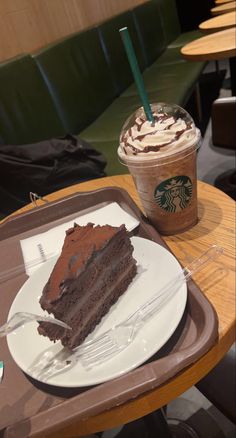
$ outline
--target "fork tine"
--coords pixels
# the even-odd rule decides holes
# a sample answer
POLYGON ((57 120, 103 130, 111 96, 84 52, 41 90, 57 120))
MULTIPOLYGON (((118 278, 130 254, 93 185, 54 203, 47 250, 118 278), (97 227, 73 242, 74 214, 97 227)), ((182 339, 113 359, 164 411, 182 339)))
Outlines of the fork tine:
POLYGON ((86 342, 84 346, 82 344, 79 348, 79 352, 81 353, 85 353, 104 345, 105 344, 110 341, 110 337, 107 335, 106 335, 99 338, 98 338, 88 342, 86 342))
POLYGON ((107 339, 104 343, 97 346, 97 345, 90 348, 85 351, 81 351, 80 353, 84 356, 91 357, 89 356, 93 357, 95 355, 97 355, 108 349, 106 348, 110 348, 110 346, 114 345, 113 341, 111 339, 107 339))
POLYGON ((101 360, 103 361, 103 359, 113 355, 114 353, 119 351, 119 349, 117 349, 115 344, 111 344, 106 350, 101 351, 97 354, 95 353, 91 355, 83 355, 81 358, 82 362, 88 365, 92 365, 91 366, 97 363, 101 360))
POLYGON ((93 341, 89 341, 89 343, 85 343, 84 347, 83 345, 79 346, 77 350, 75 350, 75 353, 79 352, 78 353, 78 355, 85 354, 89 353, 93 351, 96 351, 102 348, 105 348, 106 344, 110 342, 110 337, 106 335, 107 336, 103 336, 99 339, 94 339, 93 341))

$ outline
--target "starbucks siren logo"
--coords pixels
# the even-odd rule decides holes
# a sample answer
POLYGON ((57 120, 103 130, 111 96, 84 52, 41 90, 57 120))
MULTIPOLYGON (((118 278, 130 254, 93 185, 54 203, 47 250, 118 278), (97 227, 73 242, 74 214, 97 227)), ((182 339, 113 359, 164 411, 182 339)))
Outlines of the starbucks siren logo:
POLYGON ((186 176, 176 176, 162 182, 159 186, 157 186, 154 193, 154 197, 158 205, 163 209, 168 212, 172 213, 181 211, 188 206, 191 200, 192 194, 192 182, 190 178, 186 176))

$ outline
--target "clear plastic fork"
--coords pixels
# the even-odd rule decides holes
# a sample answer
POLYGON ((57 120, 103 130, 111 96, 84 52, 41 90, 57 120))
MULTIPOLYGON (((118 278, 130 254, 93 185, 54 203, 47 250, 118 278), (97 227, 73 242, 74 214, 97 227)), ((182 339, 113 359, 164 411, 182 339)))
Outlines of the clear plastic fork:
POLYGON ((37 315, 32 313, 26 312, 16 312, 7 322, 0 327, 0 337, 3 337, 7 335, 16 330, 27 323, 34 321, 41 322, 43 321, 52 323, 62 327, 66 329, 72 329, 65 323, 55 318, 48 316, 37 315))
POLYGON ((223 249, 214 244, 198 258, 194 259, 190 265, 186 267, 175 277, 155 294, 151 299, 146 302, 126 319, 100 335, 93 340, 85 342, 77 348, 63 360, 59 358, 55 358, 47 365, 47 375, 49 376, 62 371, 74 365, 79 361, 87 368, 92 368, 103 363, 128 347, 135 337, 138 332, 153 315, 157 315, 163 307, 179 289, 182 285, 190 279, 192 275, 198 272, 210 262, 214 260, 223 253, 223 249))
POLYGON ((85 343, 74 353, 74 359, 72 355, 72 361, 80 358, 84 365, 91 367, 98 365, 108 359, 125 349, 134 339, 137 333, 152 316, 157 314, 186 281, 190 279, 192 275, 199 271, 209 263, 223 253, 223 249, 214 244, 198 258, 194 259, 193 262, 168 283, 151 298, 125 320, 119 324, 116 325, 93 340, 85 343))

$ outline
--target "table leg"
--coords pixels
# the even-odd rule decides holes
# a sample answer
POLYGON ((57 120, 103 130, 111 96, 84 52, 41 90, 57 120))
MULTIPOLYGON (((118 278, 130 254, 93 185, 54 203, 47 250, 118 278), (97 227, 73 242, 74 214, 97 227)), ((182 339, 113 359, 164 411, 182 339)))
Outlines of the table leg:
POLYGON ((148 438, 159 438, 157 437, 164 438, 200 438, 200 436, 194 428, 186 422, 177 419, 167 418, 165 414, 165 410, 162 408, 153 412, 142 418, 144 422, 148 435, 148 438))
POLYGON ((217 177, 214 183, 215 187, 219 188, 221 190, 229 196, 235 200, 236 200, 236 170, 232 168, 232 170, 227 171, 217 177))
POLYGON ((201 98, 199 82, 197 82, 197 83, 194 90, 194 96, 196 105, 197 115, 199 123, 203 122, 202 121, 202 109, 201 98))
POLYGON ((230 70, 231 86, 232 95, 235 96, 236 94, 236 57, 234 57, 229 59, 230 70))
POLYGON ((219 75, 220 71, 219 66, 219 62, 217 59, 215 62, 215 67, 217 75, 219 75))
POLYGON ((172 438, 172 435, 169 429, 169 427, 164 413, 162 409, 157 409, 159 410, 155 411, 148 415, 144 417, 143 418, 145 425, 148 431, 148 437, 151 438, 155 438, 159 437, 164 438, 172 438))

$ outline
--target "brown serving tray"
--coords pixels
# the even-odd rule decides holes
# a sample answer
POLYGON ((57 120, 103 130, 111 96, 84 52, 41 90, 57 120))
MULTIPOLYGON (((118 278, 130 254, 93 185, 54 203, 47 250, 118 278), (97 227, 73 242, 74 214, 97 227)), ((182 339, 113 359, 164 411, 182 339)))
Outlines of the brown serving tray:
MULTIPOLYGON (((20 438, 41 436, 45 437, 76 420, 87 418, 121 404, 146 392, 162 384, 199 358, 211 348, 218 336, 218 322, 215 310, 193 281, 188 281, 188 299, 186 309, 180 323, 172 337, 150 360, 136 369, 118 378, 93 387, 81 388, 60 388, 38 382, 25 374, 19 369, 11 357, 5 338, 0 339, 0 360, 4 361, 5 368, 3 381, 0 385, 0 436, 20 438)), ((131 234, 152 240, 170 250, 155 229, 147 221, 126 191, 122 189, 113 187, 109 187, 90 192, 78 193, 34 209, 15 217, 10 218, 0 226, 0 271, 19 266, 23 261, 19 240, 37 234, 95 208, 115 201, 125 210, 138 219, 140 224, 131 234)), ((23 269, 17 276, 0 284, 0 324, 5 322, 12 302, 18 291, 27 278, 23 269)))

